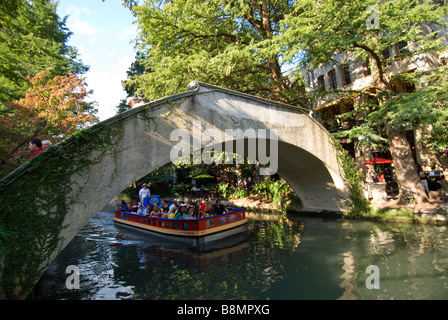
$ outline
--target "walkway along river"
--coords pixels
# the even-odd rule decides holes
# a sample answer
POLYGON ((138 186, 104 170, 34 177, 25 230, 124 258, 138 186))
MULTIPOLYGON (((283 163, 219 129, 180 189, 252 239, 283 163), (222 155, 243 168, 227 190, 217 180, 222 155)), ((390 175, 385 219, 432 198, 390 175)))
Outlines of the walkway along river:
POLYGON ((98 213, 60 254, 39 282, 29 299, 190 299, 405 299, 448 299, 448 235, 446 226, 373 222, 313 217, 290 214, 286 216, 253 214, 249 224, 248 235, 235 238, 201 252, 160 241, 140 232, 123 229, 113 224, 113 213, 103 211, 98 213), (79 283, 73 282, 75 273, 70 270, 79 270, 79 283))

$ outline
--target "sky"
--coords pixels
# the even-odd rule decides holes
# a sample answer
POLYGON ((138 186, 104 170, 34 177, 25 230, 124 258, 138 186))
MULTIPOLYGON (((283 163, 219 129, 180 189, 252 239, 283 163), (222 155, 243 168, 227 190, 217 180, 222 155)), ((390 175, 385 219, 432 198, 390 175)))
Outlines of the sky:
POLYGON ((80 60, 86 65, 90 66, 90 70, 84 75, 89 89, 94 91, 87 100, 97 102, 98 116, 102 121, 116 115, 116 108, 122 99, 126 98, 126 92, 122 89, 121 81, 126 79, 126 73, 135 58, 135 53, 133 41, 137 35, 137 27, 133 23, 134 18, 129 10, 123 6, 121 0, 73 0, 60 0, 56 11, 61 18, 68 16, 66 25, 73 34, 70 38, 68 44, 77 48, 80 60))

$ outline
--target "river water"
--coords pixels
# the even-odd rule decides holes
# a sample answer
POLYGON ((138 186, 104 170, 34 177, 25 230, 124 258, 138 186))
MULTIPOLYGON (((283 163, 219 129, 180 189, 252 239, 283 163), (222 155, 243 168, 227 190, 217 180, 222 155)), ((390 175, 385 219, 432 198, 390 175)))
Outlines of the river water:
POLYGON ((446 226, 374 222, 303 216, 295 214, 284 216, 260 214, 251 214, 248 233, 225 241, 214 247, 200 251, 160 241, 142 232, 124 229, 113 224, 113 212, 99 212, 60 254, 37 284, 31 298, 35 300, 62 299, 80 300, 159 299, 193 300, 266 299, 276 300, 305 299, 448 299, 448 231, 446 226), (75 286, 73 270, 68 266, 75 266, 79 271, 79 289, 75 286))

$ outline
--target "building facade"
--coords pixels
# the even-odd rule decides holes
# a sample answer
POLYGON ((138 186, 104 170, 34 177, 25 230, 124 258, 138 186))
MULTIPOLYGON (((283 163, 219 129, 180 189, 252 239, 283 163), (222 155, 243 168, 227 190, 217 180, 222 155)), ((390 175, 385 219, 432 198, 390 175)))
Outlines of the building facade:
MULTIPOLYGON (((365 112, 357 112, 357 115, 349 120, 339 117, 339 116, 356 108, 359 104, 370 96, 368 93, 375 92, 375 83, 369 61, 364 61, 353 52, 346 52, 335 55, 330 64, 311 70, 303 68, 302 73, 305 80, 306 91, 315 97, 313 108, 313 116, 319 120, 331 133, 349 129, 364 120, 365 112)), ((417 54, 410 56, 404 56, 410 50, 414 51, 413 44, 402 41, 393 45, 382 52, 383 57, 387 59, 391 58, 385 70, 385 74, 388 79, 392 79, 396 75, 418 71, 430 72, 430 70, 442 65, 446 65, 448 57, 448 51, 417 54)), ((356 147, 357 142, 342 138, 340 140, 345 149, 350 152, 362 174, 367 175, 368 167, 361 165, 374 156, 391 157, 386 153, 373 150, 361 150, 356 147)), ((408 137, 416 162, 420 164, 424 162, 434 163, 425 148, 415 143, 415 137, 419 135, 418 129, 409 131, 408 137)), ((401 93, 412 92, 416 89, 414 85, 409 85, 402 81, 391 81, 393 93, 401 93)), ((388 187, 388 193, 394 193, 398 187, 390 183, 388 187)), ((393 182, 393 164, 387 173, 389 180, 393 182)), ((446 30, 442 30, 441 35, 446 43, 447 37, 446 30)), ((428 33, 438 28, 426 26, 428 33)), ((421 82, 419 86, 425 86, 421 82)))

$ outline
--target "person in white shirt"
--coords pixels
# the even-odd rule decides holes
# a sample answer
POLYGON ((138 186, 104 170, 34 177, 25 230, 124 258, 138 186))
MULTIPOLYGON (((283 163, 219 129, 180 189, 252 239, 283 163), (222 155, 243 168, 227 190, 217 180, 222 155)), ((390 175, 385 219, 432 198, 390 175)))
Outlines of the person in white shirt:
POLYGON ((145 198, 150 196, 150 191, 145 182, 142 186, 142 190, 141 188, 139 192, 140 203, 143 204, 144 204, 144 200, 145 198))

